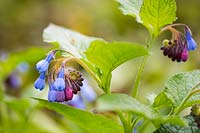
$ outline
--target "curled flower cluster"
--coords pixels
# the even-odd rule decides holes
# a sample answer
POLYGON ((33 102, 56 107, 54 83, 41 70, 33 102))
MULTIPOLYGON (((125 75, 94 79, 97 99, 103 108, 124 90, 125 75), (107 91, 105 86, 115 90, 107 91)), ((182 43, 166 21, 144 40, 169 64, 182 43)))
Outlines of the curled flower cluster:
POLYGON ((167 30, 171 31, 172 35, 171 41, 166 39, 163 41, 163 45, 161 46, 161 50, 162 50, 164 55, 167 56, 173 60, 171 61, 175 61, 179 62, 183 61, 183 62, 187 61, 189 53, 188 52, 196 49, 197 45, 193 38, 192 39, 192 35, 191 31, 188 26, 187 26, 183 24, 172 24, 174 25, 169 25, 162 29, 164 30, 162 31, 167 30), (184 28, 184 33, 181 32, 174 28, 174 26, 183 26, 184 28))
POLYGON ((36 69, 39 71, 40 75, 37 80, 36 80, 34 85, 36 89, 43 90, 45 86, 45 82, 46 76, 47 75, 49 76, 47 77, 49 86, 48 99, 51 102, 62 102, 70 100, 72 100, 74 94, 77 94, 83 84, 83 79, 82 74, 78 71, 72 68, 69 68, 67 65, 67 60, 62 60, 62 62, 58 61, 55 60, 55 62, 53 66, 52 65, 48 72, 47 72, 50 63, 54 57, 56 51, 51 51, 46 58, 40 61, 36 64, 36 69))

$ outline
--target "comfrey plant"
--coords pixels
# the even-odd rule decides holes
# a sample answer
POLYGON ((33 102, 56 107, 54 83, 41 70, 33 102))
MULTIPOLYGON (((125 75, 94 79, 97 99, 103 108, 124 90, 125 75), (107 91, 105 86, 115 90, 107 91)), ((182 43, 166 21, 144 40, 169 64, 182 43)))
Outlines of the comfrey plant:
MULTIPOLYGON (((176 74, 169 79, 164 86, 164 90, 156 96, 151 103, 145 104, 138 100, 138 93, 142 88, 140 86, 142 74, 154 43, 161 33, 165 31, 170 31, 172 36, 171 39, 165 39, 161 48, 164 55, 169 57, 173 61, 181 63, 186 62, 189 56, 189 52, 197 49, 197 44, 194 40, 190 28, 185 24, 172 24, 176 19, 176 4, 175 0, 116 0, 120 5, 120 9, 125 15, 129 15, 137 19, 136 21, 146 27, 150 34, 150 38, 146 46, 137 43, 121 42, 108 42, 100 38, 89 37, 62 27, 51 24, 45 29, 43 35, 44 41, 53 44, 59 45, 61 49, 51 51, 45 59, 36 64, 36 68, 40 74, 39 78, 35 82, 35 89, 44 90, 46 76, 49 84, 48 101, 39 99, 40 104, 53 110, 63 115, 63 116, 77 124, 85 132, 92 132, 99 133, 106 132, 128 133, 145 132, 149 133, 153 132, 157 133, 200 132, 199 127, 199 105, 196 104, 200 102, 199 88, 200 80, 200 71, 196 70, 188 72, 184 72, 176 74), (128 60, 137 58, 142 57, 141 65, 139 67, 135 80, 133 88, 131 90, 132 95, 117 93, 112 93, 110 86, 112 75, 112 71, 120 65, 128 60), (82 85, 84 84, 82 75, 79 71, 72 68, 69 62, 75 62, 81 65, 96 82, 99 89, 103 92, 97 97, 95 109, 92 114, 92 112, 77 109, 67 105, 58 103, 66 101, 75 108, 76 102, 81 101, 79 96, 81 91, 86 90, 82 85), (179 114, 185 109, 192 106, 192 111, 184 116, 179 114), (110 119, 102 115, 108 112, 112 113, 116 119, 110 119), (54 57, 57 52, 61 52, 61 56, 54 57), (103 114, 94 114, 94 112, 103 114)), ((84 107, 82 103, 79 108, 83 109, 84 107)))

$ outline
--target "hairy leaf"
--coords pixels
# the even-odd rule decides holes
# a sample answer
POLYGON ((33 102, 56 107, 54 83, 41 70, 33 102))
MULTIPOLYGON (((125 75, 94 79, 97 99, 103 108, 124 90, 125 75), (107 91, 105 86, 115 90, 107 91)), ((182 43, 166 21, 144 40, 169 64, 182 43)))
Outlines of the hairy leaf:
POLYGON ((141 23, 140 12, 141 7, 143 2, 143 0, 115 0, 121 4, 119 5, 121 5, 119 9, 123 12, 124 15, 129 15, 137 18, 136 19, 136 20, 141 23))
MULTIPOLYGON (((182 103, 190 94, 200 83, 200 70, 194 70, 196 71, 186 72, 180 73, 175 75, 171 78, 168 81, 165 86, 165 92, 170 99, 173 100, 174 105, 176 108, 180 108, 184 109, 184 108, 192 105, 187 103, 183 104, 182 103)), ((195 101, 199 101, 199 97, 194 97, 189 100, 190 104, 191 102, 195 103, 195 101)))
POLYGON ((122 126, 121 126, 114 121, 100 115, 93 114, 89 112, 74 108, 70 106, 64 104, 56 103, 51 103, 45 100, 34 98, 37 100, 38 100, 41 105, 48 108, 53 110, 63 115, 65 118, 70 120, 74 122, 79 126, 84 129, 89 133, 100 133, 117 132, 122 133, 123 131, 123 130, 122 126))
POLYGON ((139 115, 143 116, 149 119, 153 119, 157 114, 151 108, 146 105, 143 104, 134 98, 131 97, 125 94, 115 93, 111 94, 106 94, 99 97, 97 101, 97 110, 102 111, 127 111, 132 112, 139 115))
POLYGON ((86 36, 74 31, 52 24, 51 24, 44 30, 43 34, 43 38, 44 42, 46 42, 54 44, 59 44, 60 47, 67 51, 74 56, 78 58, 83 58, 84 56, 83 52, 87 49, 92 41, 97 40, 100 38, 90 37, 86 36))
POLYGON ((88 60, 98 67, 100 70, 101 74, 99 74, 102 84, 101 86, 105 89, 109 89, 110 86, 111 72, 117 67, 121 64, 131 59, 141 56, 147 55, 148 53, 146 49, 142 46, 134 43, 120 42, 116 42, 108 43, 104 41, 94 41, 89 48, 85 53, 88 60))
POLYGON ((200 130, 198 128, 196 123, 195 122, 195 121, 192 116, 187 116, 186 118, 188 122, 188 126, 182 126, 169 123, 164 124, 158 129, 153 133, 196 133, 200 132, 200 130))
POLYGON ((140 102, 136 99, 129 96, 125 94, 115 93, 111 94, 105 94, 101 96, 97 99, 97 104, 96 109, 99 111, 117 111, 132 112, 132 113, 146 118, 152 121, 157 126, 159 126, 164 123, 171 122, 169 123, 174 123, 180 125, 185 125, 185 121, 179 117, 177 116, 162 116, 160 115, 156 112, 151 107, 140 102))
POLYGON ((140 13, 141 21, 142 19, 142 24, 146 26, 150 32, 150 33, 155 35, 155 36, 159 34, 160 28, 164 26, 165 25, 170 24, 174 21, 176 20, 176 4, 175 0, 144 0, 140 13))

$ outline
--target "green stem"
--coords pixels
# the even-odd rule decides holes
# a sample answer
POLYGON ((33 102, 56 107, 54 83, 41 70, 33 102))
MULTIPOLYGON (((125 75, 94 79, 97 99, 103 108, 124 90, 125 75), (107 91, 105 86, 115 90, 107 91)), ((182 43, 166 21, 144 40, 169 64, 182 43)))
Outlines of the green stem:
POLYGON ((68 60, 67 58, 65 62, 72 61, 74 61, 81 65, 96 81, 98 85, 101 85, 101 81, 97 75, 89 68, 87 64, 83 63, 85 62, 83 61, 82 60, 77 58, 72 54, 69 52, 65 50, 61 50, 63 49, 59 50, 54 50, 57 51, 62 51, 67 53, 71 55, 73 57, 69 57, 68 60))
MULTIPOLYGON (((149 55, 145 55, 147 56, 144 56, 138 71, 136 77, 134 86, 132 90, 132 97, 135 97, 136 99, 138 91, 140 85, 141 79, 142 74, 144 70, 144 67, 147 61, 149 55)), ((153 40, 154 40, 154 39, 153 35, 147 45, 147 49, 149 53, 150 52, 153 40)))
POLYGON ((0 108, 1 106, 0 110, 1 114, 0 113, 1 118, 2 126, 3 133, 4 131, 9 133, 10 132, 10 128, 9 124, 10 126, 9 121, 9 117, 7 107, 5 103, 2 102, 4 101, 0 101, 0 108))
POLYGON ((178 115, 182 110, 183 105, 187 102, 190 97, 196 93, 200 93, 200 89, 196 89, 198 90, 195 90, 189 93, 181 103, 175 110, 174 113, 176 115, 178 115))
POLYGON ((131 133, 132 132, 132 128, 130 124, 125 118, 122 112, 120 111, 117 112, 117 113, 123 125, 124 131, 124 133, 131 133))
POLYGON ((132 132, 138 123, 142 118, 143 117, 139 117, 137 118, 136 118, 132 125, 132 132))

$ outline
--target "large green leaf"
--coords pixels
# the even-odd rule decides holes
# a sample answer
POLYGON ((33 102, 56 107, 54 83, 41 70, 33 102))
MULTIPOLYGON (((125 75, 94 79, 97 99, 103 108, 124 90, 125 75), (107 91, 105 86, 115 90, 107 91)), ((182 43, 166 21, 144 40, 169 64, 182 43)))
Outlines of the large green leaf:
POLYGON ((176 4, 175 0, 115 0, 117 1, 121 4, 120 9, 123 13, 123 14, 128 15, 135 17, 136 17, 137 22, 143 24, 149 30, 152 35, 153 33, 155 37, 156 36, 158 35, 161 28, 162 27, 168 24, 170 24, 174 21, 176 20, 176 4))
MULTIPOLYGON (((200 83, 200 70, 194 70, 196 71, 186 72, 180 73, 175 75, 171 78, 168 81, 165 86, 165 92, 170 99, 173 100, 174 106, 175 106, 177 110, 177 108, 181 108, 181 110, 189 106, 191 106, 192 105, 187 103, 187 101, 184 105, 183 101, 187 100, 187 99, 188 97, 191 93, 200 83)), ((196 96, 194 96, 188 101, 191 103, 195 103, 195 101, 199 101, 200 98, 196 96)))
POLYGON ((84 129, 89 133, 110 133, 114 132, 121 133, 123 132, 123 130, 122 126, 121 126, 114 121, 100 115, 93 114, 89 112, 74 108, 70 106, 64 104, 56 103, 51 103, 45 100, 39 99, 35 99, 38 100, 41 105, 48 108, 53 110, 63 115, 65 118, 70 120, 74 122, 79 126, 84 129))
POLYGON ((45 27, 43 34, 43 38, 44 42, 46 42, 54 44, 59 44, 60 47, 67 51, 74 56, 78 58, 83 58, 84 56, 83 52, 87 49, 92 41, 97 40, 100 38, 90 37, 86 36, 74 31, 52 24, 50 24, 46 29, 45 27))
POLYGON ((162 116, 160 115, 156 112, 151 107, 140 102, 136 99, 129 96, 125 94, 115 93, 111 93, 113 94, 105 94, 101 96, 97 99, 97 104, 96 109, 99 111, 117 111, 132 112, 132 113, 146 118, 152 121, 156 126, 160 126, 161 124, 169 122, 170 123, 174 123, 180 125, 185 125, 185 121, 179 117, 175 116, 162 116))
POLYGON ((129 15, 137 18, 136 19, 136 20, 141 23, 140 12, 141 7, 143 2, 143 0, 115 0, 120 3, 121 7, 120 5, 120 10, 122 11, 124 15, 129 15))
POLYGON ((176 4, 175 0, 144 0, 143 5, 141 9, 140 15, 142 22, 142 24, 146 26, 150 32, 151 33, 155 35, 155 36, 159 34, 160 28, 164 26, 165 25, 170 24, 174 21, 176 20, 176 4))
POLYGON ((96 107, 98 111, 123 111, 132 112, 141 116, 145 117, 149 119, 153 119, 157 114, 151 108, 146 105, 143 104, 134 98, 131 97, 125 94, 115 93, 111 94, 105 94, 99 97, 97 101, 97 107, 96 107))
POLYGON ((102 83, 101 87, 105 89, 105 90, 109 89, 110 85, 110 80, 112 76, 111 73, 113 70, 121 64, 131 59, 141 56, 147 55, 148 53, 146 49, 142 46, 134 43, 120 42, 116 42, 108 43, 104 41, 93 41, 89 48, 88 49, 85 53, 88 60, 97 66, 100 70, 101 74, 99 74, 102 83))

